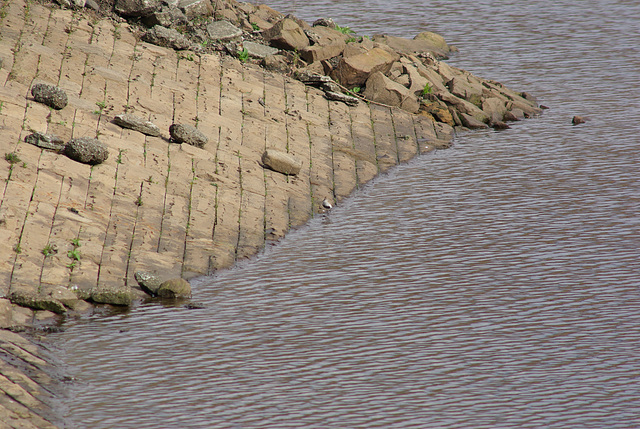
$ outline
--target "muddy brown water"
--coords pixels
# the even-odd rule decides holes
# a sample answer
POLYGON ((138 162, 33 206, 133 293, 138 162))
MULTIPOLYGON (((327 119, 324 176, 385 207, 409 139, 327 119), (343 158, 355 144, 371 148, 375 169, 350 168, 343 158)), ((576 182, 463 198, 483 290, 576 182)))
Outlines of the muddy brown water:
POLYGON ((255 259, 216 276, 194 281, 194 295, 205 309, 141 305, 124 314, 99 315, 66 323, 66 331, 49 337, 57 347, 60 364, 76 381, 68 386, 64 412, 71 428, 243 428, 247 427, 382 428, 534 428, 640 428, 640 126, 640 71, 640 7, 636 1, 548 1, 521 3, 490 1, 400 1, 269 1, 271 7, 309 20, 328 15, 364 35, 383 31, 408 38, 423 30, 438 31, 461 50, 449 63, 536 95, 549 109, 543 116, 515 124, 509 131, 460 134, 453 149, 422 156, 374 181, 323 218, 319 217, 255 259), (573 114, 591 118, 585 125, 571 126, 573 114))

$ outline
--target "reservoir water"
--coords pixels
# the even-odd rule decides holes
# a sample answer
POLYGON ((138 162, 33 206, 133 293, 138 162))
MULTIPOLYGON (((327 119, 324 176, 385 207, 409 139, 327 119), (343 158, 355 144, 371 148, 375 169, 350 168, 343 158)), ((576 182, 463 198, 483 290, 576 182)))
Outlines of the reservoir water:
POLYGON ((461 50, 448 63, 533 94, 549 109, 542 116, 514 124, 510 130, 459 134, 453 148, 416 158, 372 182, 324 216, 314 220, 256 258, 213 277, 193 281, 194 294, 203 309, 144 304, 126 313, 103 314, 66 322, 65 331, 49 337, 67 374, 75 379, 64 397, 68 427, 81 428, 571 428, 640 428, 640 96, 640 3, 630 0, 509 2, 501 0, 423 1, 268 1, 274 9, 311 21, 326 15, 362 34, 386 33, 407 38, 427 29, 441 34, 461 50), (573 114, 591 118, 585 125, 571 126, 573 114))

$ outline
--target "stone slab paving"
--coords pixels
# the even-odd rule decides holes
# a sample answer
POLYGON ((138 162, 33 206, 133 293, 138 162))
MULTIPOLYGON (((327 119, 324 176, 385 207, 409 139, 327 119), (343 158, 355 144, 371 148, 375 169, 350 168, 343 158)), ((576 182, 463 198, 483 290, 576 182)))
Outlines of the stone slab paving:
MULTIPOLYGON (((322 199, 338 202, 381 172, 452 139, 452 129, 396 109, 362 103, 355 107, 324 99, 323 93, 292 79, 228 57, 174 51, 139 41, 124 23, 87 17, 80 12, 47 8, 24 0, 0 0, 0 59, 0 155, 15 153, 19 162, 0 161, 0 327, 9 328, 55 317, 53 313, 17 307, 6 299, 13 291, 43 293, 57 286, 76 286, 87 294, 106 288, 132 288, 136 297, 143 296, 133 277, 137 270, 157 272, 163 278, 212 274, 260 251, 267 242, 275 241, 319 213, 322 199), (23 138, 34 131, 56 134, 66 141, 76 137, 97 137, 108 147, 109 157, 102 165, 90 166, 76 163, 65 156, 27 144, 23 138), (298 176, 287 176, 263 167, 260 156, 267 147, 290 153, 304 164, 298 176), (66 91, 70 103, 60 111, 35 102, 29 91, 35 83, 55 84, 66 91), (169 125, 182 122, 196 127, 210 139, 203 149, 170 142, 169 125), (113 116, 126 112, 150 120, 162 129, 162 137, 152 137, 113 125, 113 116), (80 256, 75 262, 69 252, 77 248, 80 256), (56 252, 44 255, 47 245, 56 252)), ((7 331, 0 331, 0 365, 0 427, 56 427, 46 407, 44 364, 29 348, 29 341, 7 331)))

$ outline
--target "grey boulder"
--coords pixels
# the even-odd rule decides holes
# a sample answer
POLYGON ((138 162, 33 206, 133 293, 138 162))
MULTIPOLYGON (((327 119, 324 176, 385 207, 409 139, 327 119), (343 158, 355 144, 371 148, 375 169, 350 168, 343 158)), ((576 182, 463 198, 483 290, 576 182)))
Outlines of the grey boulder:
POLYGON ((116 115, 113 120, 113 123, 122 127, 134 130, 150 136, 161 136, 161 131, 158 126, 151 122, 133 115, 129 114, 122 114, 120 115, 116 115))
POLYGON ((84 137, 76 138, 70 140, 65 147, 64 154, 71 159, 85 164, 96 165, 105 161, 108 157, 108 149, 103 143, 96 139, 84 137))
POLYGON ((170 134, 173 141, 180 144, 185 143, 196 147, 201 148, 208 142, 208 138, 200 131, 196 128, 190 125, 186 124, 172 124, 170 127, 170 134))
POLYGON ((58 87, 51 85, 41 83, 33 86, 31 90, 32 95, 36 101, 44 104, 57 110, 63 109, 68 104, 68 98, 66 92, 58 87))
POLYGON ((28 143, 44 149, 55 150, 53 151, 59 152, 63 151, 66 143, 59 137, 55 135, 51 134, 47 134, 39 132, 35 132, 25 137, 24 141, 28 143))

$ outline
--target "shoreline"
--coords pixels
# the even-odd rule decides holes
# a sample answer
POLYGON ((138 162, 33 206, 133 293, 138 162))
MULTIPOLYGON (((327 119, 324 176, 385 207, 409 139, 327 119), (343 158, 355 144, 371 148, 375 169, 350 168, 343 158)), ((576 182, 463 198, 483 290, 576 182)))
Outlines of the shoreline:
MULTIPOLYGON (((377 175, 426 151, 449 147, 456 129, 482 128, 505 119, 506 112, 514 112, 513 120, 540 113, 533 99, 444 64, 433 56, 399 52, 399 40, 350 40, 323 29, 308 58, 335 53, 336 45, 352 50, 355 59, 389 55, 391 62, 364 77, 354 61, 317 60, 295 70, 296 80, 291 66, 302 64, 291 49, 281 48, 265 63, 265 58, 242 59, 247 47, 233 40, 176 50, 143 41, 138 24, 82 11, 47 7, 34 2, 20 1, 2 4, 0 124, 4 132, 0 142, 6 161, 0 162, 0 175, 5 178, 1 193, 0 327, 4 330, 33 329, 92 311, 95 303, 132 305, 147 296, 136 279, 136 272, 151 272, 163 280, 211 274, 252 256, 322 211, 322 200, 336 204, 377 175), (62 153, 25 143, 25 138, 35 132, 56 136, 65 142, 78 137, 96 138, 106 146, 108 157, 95 166, 73 161, 62 153), (63 88, 69 101, 61 110, 36 102, 30 90, 38 82, 63 88), (205 145, 179 144, 169 130, 172 124, 194 125, 207 139, 205 145), (127 112, 157 125, 161 135, 154 136, 115 124, 115 117, 127 112), (294 174, 266 164, 264 156, 266 148, 291 156, 300 169, 294 174), (329 75, 342 81, 338 90, 328 81, 312 81, 311 77, 329 75), (382 71, 388 66, 387 74, 402 82, 408 76, 406 84, 390 83, 382 71), (361 93, 376 103, 349 100, 361 93), (503 113, 499 120, 488 114, 496 110, 503 113), (331 100, 329 93, 350 98, 331 100), (516 107, 508 109, 507 94, 516 107), (319 40, 332 40, 325 47, 319 40)), ((252 28, 242 28, 240 4, 229 0, 219 12, 228 20, 238 19, 239 28, 256 43, 275 24, 259 17, 257 10, 242 13, 255 16, 252 28)), ((25 385, 37 393, 38 376, 33 387, 19 378, 4 380, 5 399, 30 407, 8 390, 25 385)), ((15 347, 25 348, 13 335, 2 342, 9 363, 15 347)), ((288 20, 303 28, 305 23, 273 14, 273 22, 288 20)), ((36 427, 49 427, 34 416, 36 427)))

